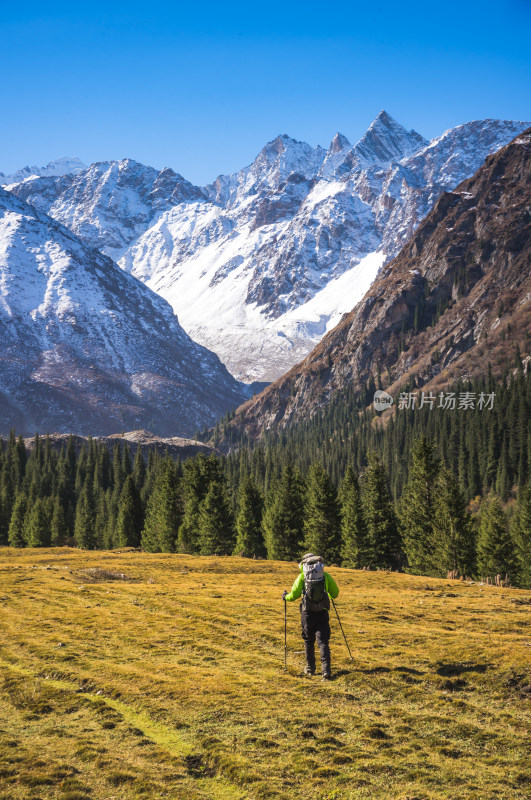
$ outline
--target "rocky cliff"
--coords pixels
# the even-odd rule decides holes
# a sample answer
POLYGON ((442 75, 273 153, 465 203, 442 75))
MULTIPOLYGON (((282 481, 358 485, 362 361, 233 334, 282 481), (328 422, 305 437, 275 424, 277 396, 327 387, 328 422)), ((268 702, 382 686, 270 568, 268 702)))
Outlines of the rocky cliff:
POLYGON ((531 330, 531 128, 488 159, 475 175, 442 195, 406 246, 384 269, 363 298, 302 362, 238 410, 233 426, 254 436, 276 425, 282 427, 308 417, 341 388, 351 383, 360 388, 379 376, 384 388, 393 394, 409 382, 427 391, 451 384, 455 379, 485 373, 489 363, 498 374, 513 360, 517 343, 523 355, 528 354, 531 330))

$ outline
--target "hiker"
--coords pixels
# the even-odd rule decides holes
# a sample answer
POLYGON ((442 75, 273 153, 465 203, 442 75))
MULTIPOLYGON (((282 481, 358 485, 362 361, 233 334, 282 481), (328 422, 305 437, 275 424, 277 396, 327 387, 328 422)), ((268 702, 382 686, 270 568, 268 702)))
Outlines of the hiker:
POLYGON ((323 680, 331 680, 330 648, 329 650, 330 626, 329 620, 330 598, 335 599, 339 593, 338 586, 330 575, 324 571, 324 561, 322 557, 309 553, 304 555, 300 564, 300 573, 294 583, 290 592, 284 591, 282 596, 285 601, 293 601, 302 596, 301 606, 300 604, 302 636, 305 647, 306 665, 303 673, 313 676, 316 668, 314 647, 316 639, 319 646, 323 680))

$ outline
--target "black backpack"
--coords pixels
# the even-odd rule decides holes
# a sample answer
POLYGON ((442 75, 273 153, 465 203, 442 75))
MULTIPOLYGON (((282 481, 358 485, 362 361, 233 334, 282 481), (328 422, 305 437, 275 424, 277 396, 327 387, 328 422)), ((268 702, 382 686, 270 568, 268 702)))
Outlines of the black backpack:
POLYGON ((324 566, 322 559, 315 558, 303 563, 304 593, 302 603, 303 610, 309 612, 319 612, 330 609, 330 599, 326 589, 324 566))

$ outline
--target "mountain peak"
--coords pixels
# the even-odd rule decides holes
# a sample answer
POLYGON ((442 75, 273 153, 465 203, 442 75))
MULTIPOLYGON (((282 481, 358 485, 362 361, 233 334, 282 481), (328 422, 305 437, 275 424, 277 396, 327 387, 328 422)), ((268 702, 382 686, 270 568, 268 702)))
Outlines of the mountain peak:
POLYGON ((306 142, 296 140, 286 134, 281 134, 264 146, 251 166, 251 172, 255 178, 264 179, 269 184, 284 180, 291 174, 296 173, 302 174, 307 178, 314 177, 325 157, 326 151, 319 146, 313 147, 306 142))
POLYGON ((337 132, 333 138, 330 145, 328 152, 331 153, 337 153, 347 148, 351 148, 351 144, 347 138, 341 133, 337 132))
POLYGON ((278 154, 284 153, 289 146, 304 145, 305 143, 296 140, 284 133, 277 136, 263 147, 261 153, 270 153, 272 152, 278 154))
POLYGON ((213 424, 218 417, 246 397, 246 390, 230 376, 218 357, 194 342, 183 330, 168 303, 97 250, 91 248, 54 220, 0 187, 0 260, 3 276, 0 299, 0 337, 2 341, 0 380, 3 396, 10 398, 0 414, 0 430, 3 435, 16 421, 17 427, 97 434, 111 433, 132 422, 137 429, 148 425, 160 435, 190 435, 203 424, 213 424))
POLYGON ((383 109, 369 127, 367 131, 354 147, 359 165, 365 167, 375 164, 383 165, 403 158, 412 154, 428 144, 427 140, 414 130, 409 131, 399 123, 383 109))
POLYGON ((393 124, 396 125, 398 124, 394 118, 384 109, 382 109, 377 116, 371 126, 375 124, 379 121, 388 126, 393 124))
POLYGON ((77 157, 71 157, 63 156, 48 163, 45 167, 31 166, 26 166, 9 175, 0 174, 0 185, 8 185, 21 182, 31 177, 56 177, 71 174, 76 174, 87 168, 85 164, 77 157))
MULTIPOLYGON (((453 387, 457 378, 481 375, 488 358, 502 373, 506 358, 491 355, 506 353, 505 332, 510 327, 516 332, 528 313, 531 284, 531 223, 528 212, 531 181, 531 130, 519 133, 506 147, 487 158, 476 173, 442 196, 403 249, 374 282, 361 301, 321 341, 310 355, 237 411, 231 427, 259 437, 261 431, 279 429, 308 420, 339 391, 364 386, 373 379, 382 360, 389 365, 387 390, 392 396, 412 384, 425 392, 453 387), (467 275, 459 294, 454 290, 465 262, 467 275), (422 302, 424 322, 417 326, 417 309, 422 302), (503 308, 504 325, 499 325, 499 307, 503 308), (399 336, 404 339, 404 347, 396 348, 399 336)), ((513 336, 512 347, 523 342, 523 332, 520 341, 513 336)))

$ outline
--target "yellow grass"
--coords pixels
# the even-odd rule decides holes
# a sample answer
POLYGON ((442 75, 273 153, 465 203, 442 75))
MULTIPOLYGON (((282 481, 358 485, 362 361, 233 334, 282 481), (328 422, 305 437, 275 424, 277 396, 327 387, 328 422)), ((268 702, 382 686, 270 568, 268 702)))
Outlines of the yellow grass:
POLYGON ((297 565, 274 562, 121 552, 90 553, 67 549, 18 551, 3 548, 0 553, 0 800, 121 800, 126 798, 232 800, 284 798, 347 800, 362 798, 405 800, 527 798, 531 777, 528 754, 531 592, 393 574, 330 568, 341 589, 337 605, 354 658, 351 663, 333 612, 332 665, 335 678, 330 684, 302 676, 303 655, 297 603, 288 604, 288 673, 284 672, 284 611, 280 593, 296 578, 297 565))

